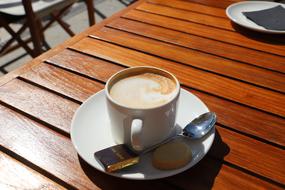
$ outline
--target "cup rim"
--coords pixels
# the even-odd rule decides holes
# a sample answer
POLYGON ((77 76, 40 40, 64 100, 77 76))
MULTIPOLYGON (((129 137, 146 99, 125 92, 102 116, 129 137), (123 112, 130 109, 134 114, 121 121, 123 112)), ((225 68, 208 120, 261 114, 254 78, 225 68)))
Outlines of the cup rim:
POLYGON ((158 67, 146 66, 137 66, 133 67, 130 67, 117 72, 108 79, 105 85, 105 94, 110 101, 114 104, 121 107, 132 110, 150 110, 160 108, 165 106, 171 103, 175 99, 179 96, 180 92, 180 84, 178 80, 175 75, 163 69, 157 68, 158 67), (161 105, 156 106, 148 108, 137 108, 131 107, 121 104, 114 100, 113 99, 110 95, 108 88, 108 85, 109 87, 111 81, 113 80, 119 75, 123 72, 127 72, 127 71, 135 69, 139 69, 140 68, 144 68, 157 70, 161 72, 167 73, 169 75, 173 78, 176 84, 176 89, 175 96, 174 96, 168 101, 161 105))

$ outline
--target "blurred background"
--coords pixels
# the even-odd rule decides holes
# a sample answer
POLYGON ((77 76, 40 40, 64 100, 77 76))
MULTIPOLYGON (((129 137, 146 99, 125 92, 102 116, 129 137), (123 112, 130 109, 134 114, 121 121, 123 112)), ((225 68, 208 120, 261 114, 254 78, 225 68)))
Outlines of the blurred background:
MULTIPOLYGON (((62 17, 65 22, 70 25, 70 29, 76 34, 80 33, 89 27, 88 15, 85 3, 82 1, 78 1, 62 17)), ((97 23, 119 11, 129 5, 134 0, 93 0, 95 7, 95 13, 96 23, 97 23)), ((17 68, 33 58, 21 47, 7 54, 0 56, 0 76, 1 76, 17 68)), ((60 26, 56 21, 44 32, 45 38, 51 48, 63 42, 70 37, 60 26)), ((0 48, 9 40, 10 36, 8 32, 2 27, 0 27, 0 48)), ((23 24, 22 22, 8 24, 13 30, 17 31, 23 24)), ((21 34, 22 39, 30 35, 28 29, 21 34)), ((5 1, 0 0, 0 13, 1 11, 1 3, 5 1)), ((48 18, 43 20, 43 23, 48 22, 48 18)), ((9 4, 14 0, 8 0, 9 4)), ((4 6, 2 3, 2 9, 4 6)))

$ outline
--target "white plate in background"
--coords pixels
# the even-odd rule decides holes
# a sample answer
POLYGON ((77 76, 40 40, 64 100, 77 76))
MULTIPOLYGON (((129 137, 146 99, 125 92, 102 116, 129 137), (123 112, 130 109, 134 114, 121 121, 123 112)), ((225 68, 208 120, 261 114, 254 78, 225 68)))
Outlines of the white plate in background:
POLYGON ((259 32, 277 34, 285 34, 285 30, 270 30, 258 25, 249 19, 244 15, 243 16, 242 12, 246 12, 262 10, 271 8, 280 5, 284 7, 285 9, 285 5, 281 3, 262 1, 245 1, 241 2, 235 3, 227 7, 226 12, 227 16, 235 23, 242 26, 252 30, 258 31, 259 32))

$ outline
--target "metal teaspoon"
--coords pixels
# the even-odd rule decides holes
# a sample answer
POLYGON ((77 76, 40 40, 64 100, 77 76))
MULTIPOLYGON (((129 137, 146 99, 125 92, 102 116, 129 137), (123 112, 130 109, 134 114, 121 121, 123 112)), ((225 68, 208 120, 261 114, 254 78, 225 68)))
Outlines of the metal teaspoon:
POLYGON ((213 112, 206 112, 208 113, 201 114, 201 115, 197 117, 188 124, 186 126, 181 133, 168 138, 160 143, 159 143, 148 148, 141 153, 139 154, 143 154, 148 152, 170 141, 179 136, 188 137, 191 139, 197 139, 201 138, 207 134, 214 126, 216 122, 216 114, 213 112))

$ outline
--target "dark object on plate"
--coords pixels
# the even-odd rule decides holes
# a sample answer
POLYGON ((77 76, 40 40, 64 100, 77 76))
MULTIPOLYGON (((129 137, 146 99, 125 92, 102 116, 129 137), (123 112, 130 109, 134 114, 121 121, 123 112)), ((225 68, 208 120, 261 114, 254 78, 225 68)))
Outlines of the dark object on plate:
POLYGON ((101 163, 107 172, 113 172, 121 169, 135 164, 139 162, 139 156, 128 148, 126 145, 122 144, 118 145, 117 145, 110 147, 107 148, 94 153, 95 158, 101 163))
POLYGON ((280 5, 277 6, 269 9, 249 12, 243 12, 243 13, 246 17, 254 22, 259 25, 262 26, 267 29, 272 30, 285 30, 285 8, 284 8, 280 5))

